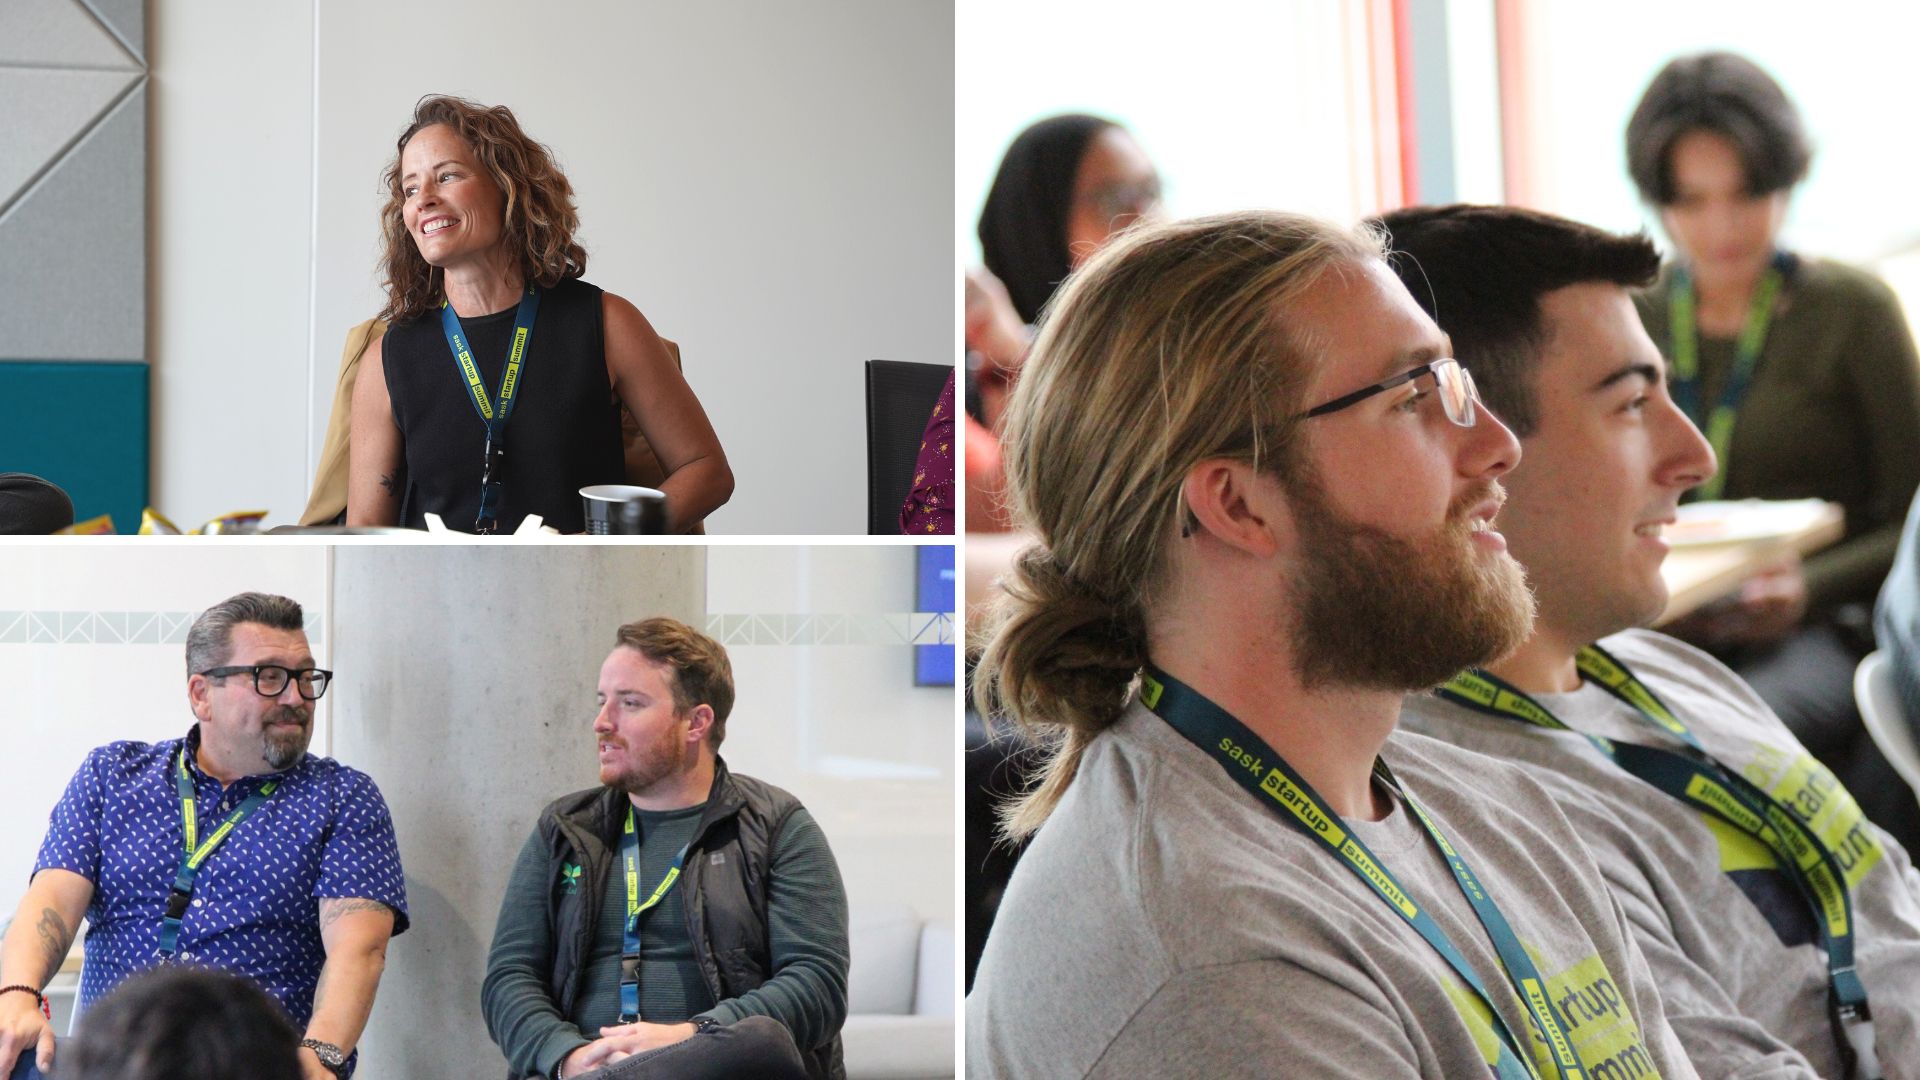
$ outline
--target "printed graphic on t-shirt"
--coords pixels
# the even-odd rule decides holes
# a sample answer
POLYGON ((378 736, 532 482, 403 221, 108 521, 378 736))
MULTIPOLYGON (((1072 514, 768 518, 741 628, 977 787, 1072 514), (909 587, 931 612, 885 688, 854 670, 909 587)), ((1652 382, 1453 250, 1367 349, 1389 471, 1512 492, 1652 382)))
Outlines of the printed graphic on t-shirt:
MULTIPOLYGON (((1545 976, 1552 1003, 1565 1027, 1567 1034, 1591 1080, 1660 1080, 1661 1076, 1621 988, 1597 952, 1555 972, 1549 972, 1547 959, 1529 944, 1527 951, 1545 976)), ((1449 971, 1445 987, 1460 1016, 1465 1020, 1491 1074, 1498 1075, 1497 1064, 1505 1050, 1484 1003, 1449 971)), ((1550 1046, 1529 1015, 1527 1031, 1536 1074, 1543 1076, 1557 1075, 1550 1046)), ((1504 981, 1489 988, 1497 994, 1504 981)))
POLYGON ((1866 822, 1857 802, 1828 769, 1805 752, 1795 756, 1766 745, 1756 745, 1754 757, 1741 772, 1751 782, 1767 791, 1810 827, 1813 833, 1833 852, 1851 889, 1884 857, 1883 847, 1866 822))
POLYGON ((1702 813, 1699 818, 1716 840, 1720 856, 1720 868, 1763 917, 1784 947, 1814 943, 1817 939, 1817 928, 1811 910, 1793 878, 1781 868, 1772 850, 1760 840, 1712 815, 1702 813))
MULTIPOLYGON (((1815 835, 1834 853, 1850 890, 1883 858, 1883 848, 1867 823, 1856 801, 1825 766, 1806 753, 1796 755, 1762 744, 1755 744, 1753 757, 1740 772, 1747 780, 1779 800, 1794 816, 1807 823, 1815 835)), ((1818 943, 1817 923, 1799 886, 1766 843, 1712 815, 1701 811, 1700 818, 1714 836, 1720 853, 1720 868, 1764 918, 1784 947, 1818 943)))

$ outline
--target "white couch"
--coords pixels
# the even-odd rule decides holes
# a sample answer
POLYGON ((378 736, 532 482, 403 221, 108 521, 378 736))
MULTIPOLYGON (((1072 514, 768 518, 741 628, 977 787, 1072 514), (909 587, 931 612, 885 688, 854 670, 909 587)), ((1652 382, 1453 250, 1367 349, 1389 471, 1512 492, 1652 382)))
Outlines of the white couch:
POLYGON ((854 905, 850 909, 850 959, 847 1020, 842 1033, 848 1080, 947 1080, 955 1075, 955 938, 951 921, 923 922, 907 904, 854 905))

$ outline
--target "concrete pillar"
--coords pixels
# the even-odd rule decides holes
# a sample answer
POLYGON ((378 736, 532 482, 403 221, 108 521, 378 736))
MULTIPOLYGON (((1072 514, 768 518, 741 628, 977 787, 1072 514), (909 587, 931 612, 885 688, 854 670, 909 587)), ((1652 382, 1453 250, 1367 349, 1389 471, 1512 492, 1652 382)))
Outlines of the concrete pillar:
POLYGON ((499 903, 512 862, 542 806, 553 797, 597 782, 590 728, 598 669, 621 622, 664 614, 699 625, 704 621, 704 548, 672 546, 341 546, 335 549, 332 593, 333 757, 373 775, 393 812, 405 871, 413 928, 390 945, 387 969, 362 1047, 361 1075, 376 1080, 415 1076, 503 1077, 505 1061, 489 1039, 480 1013, 479 990, 499 903))

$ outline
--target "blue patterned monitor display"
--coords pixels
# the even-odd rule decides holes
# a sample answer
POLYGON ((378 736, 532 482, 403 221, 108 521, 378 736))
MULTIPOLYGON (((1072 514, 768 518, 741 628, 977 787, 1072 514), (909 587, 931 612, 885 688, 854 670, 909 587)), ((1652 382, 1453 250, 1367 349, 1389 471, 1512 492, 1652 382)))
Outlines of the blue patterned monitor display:
MULTIPOLYGON (((955 568, 954 547, 950 544, 935 544, 916 547, 916 612, 925 615, 935 613, 952 613, 956 611, 955 568)), ((955 681, 956 647, 951 643, 939 644, 920 644, 915 646, 915 686, 953 686, 955 681)))

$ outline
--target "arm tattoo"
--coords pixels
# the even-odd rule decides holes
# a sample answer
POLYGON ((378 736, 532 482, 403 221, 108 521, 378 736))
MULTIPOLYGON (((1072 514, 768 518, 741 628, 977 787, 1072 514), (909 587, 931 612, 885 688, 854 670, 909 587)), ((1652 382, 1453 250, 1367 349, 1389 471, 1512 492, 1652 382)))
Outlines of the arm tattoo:
POLYGON ((400 473, 396 472, 383 474, 380 479, 380 483, 390 498, 398 498, 400 494, 400 473))
POLYGON ((323 901, 320 906, 320 924, 323 932, 342 916, 350 913, 362 911, 392 911, 389 906, 381 902, 368 899, 344 898, 323 901))
POLYGON ((48 907, 43 909, 36 927, 41 944, 46 965, 45 976, 49 981, 57 973, 71 946, 73 933, 66 925, 56 909, 48 907))

